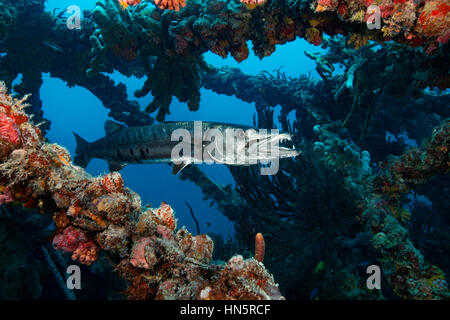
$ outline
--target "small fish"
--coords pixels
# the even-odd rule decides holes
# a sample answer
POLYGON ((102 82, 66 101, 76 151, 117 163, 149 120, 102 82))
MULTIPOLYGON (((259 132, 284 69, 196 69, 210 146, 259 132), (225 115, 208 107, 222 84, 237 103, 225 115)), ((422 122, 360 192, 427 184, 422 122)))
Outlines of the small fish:
POLYGON ((191 150, 191 154, 183 154, 178 157, 173 168, 173 174, 177 173, 190 164, 206 161, 230 165, 247 165, 258 162, 297 156, 301 153, 294 149, 279 146, 277 143, 292 139, 290 134, 277 132, 273 133, 268 130, 257 131, 249 126, 240 126, 229 124, 209 122, 167 122, 148 126, 132 127, 125 127, 118 123, 108 120, 105 124, 105 130, 106 136, 96 141, 90 143, 74 133, 77 145, 76 150, 75 164, 85 168, 92 158, 104 159, 108 162, 110 171, 119 171, 126 165, 132 163, 138 164, 143 163, 169 163, 173 162, 172 154, 174 147, 182 145, 183 149, 191 150), (208 136, 208 132, 218 132, 225 137, 229 129, 237 130, 238 134, 234 143, 218 145, 220 139, 208 140, 203 140, 208 136), (179 128, 190 134, 186 141, 172 140, 172 133, 179 128), (202 132, 199 139, 196 139, 197 129, 202 132), (200 152, 194 152, 200 148, 200 152), (211 149, 215 151, 213 156, 211 149), (203 157, 197 160, 198 156, 203 157))
POLYGON ((211 226, 211 223, 210 222, 206 222, 204 225, 206 226, 204 227, 208 227, 207 228, 211 226))
POLYGON ((54 43, 50 41, 45 40, 41 43, 48 47, 54 50, 59 52, 63 52, 63 51, 62 47, 61 47, 55 43, 54 43))

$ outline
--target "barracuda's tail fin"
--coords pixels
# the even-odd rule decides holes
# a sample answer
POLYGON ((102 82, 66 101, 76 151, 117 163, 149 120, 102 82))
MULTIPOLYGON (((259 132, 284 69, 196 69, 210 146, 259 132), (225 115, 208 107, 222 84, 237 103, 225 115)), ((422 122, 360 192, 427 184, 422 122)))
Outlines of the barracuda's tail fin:
POLYGON ((88 151, 89 143, 74 132, 73 131, 74 138, 75 136, 77 146, 76 147, 76 152, 75 150, 76 155, 74 159, 74 163, 79 166, 86 168, 91 159, 88 154, 88 151))

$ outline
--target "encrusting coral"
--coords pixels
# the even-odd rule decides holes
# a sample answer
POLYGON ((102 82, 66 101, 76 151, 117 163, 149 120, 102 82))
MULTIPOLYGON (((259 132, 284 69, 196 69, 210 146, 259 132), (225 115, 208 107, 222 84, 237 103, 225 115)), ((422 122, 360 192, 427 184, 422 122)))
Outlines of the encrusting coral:
POLYGON ((406 237, 407 231, 403 224, 411 215, 407 209, 401 207, 399 200, 401 195, 407 193, 415 186, 424 183, 436 175, 449 173, 450 169, 449 149, 450 145, 450 120, 446 119, 442 124, 434 129, 432 136, 421 147, 408 149, 402 156, 392 158, 384 164, 382 173, 373 180, 374 191, 371 198, 367 201, 367 205, 361 216, 362 221, 369 227, 374 235, 372 241, 375 248, 381 252, 383 256, 380 260, 382 262, 385 274, 393 285, 396 293, 403 298, 424 299, 449 298, 448 285, 445 279, 445 275, 441 269, 426 262, 421 252, 415 248, 411 241, 406 237))
POLYGON ((409 149, 402 156, 393 159, 384 164, 385 169, 378 174, 371 175, 372 169, 364 164, 363 152, 359 153, 357 147, 351 143, 340 140, 337 136, 329 131, 323 126, 316 129, 319 138, 325 145, 322 152, 333 158, 327 161, 333 167, 345 174, 347 184, 357 187, 360 199, 357 204, 360 213, 357 218, 362 224, 366 230, 370 231, 372 244, 379 254, 378 260, 385 276, 396 294, 405 299, 449 299, 450 294, 444 273, 440 268, 429 263, 408 237, 407 230, 403 225, 410 217, 408 210, 403 207, 400 201, 400 194, 404 194, 410 190, 412 186, 422 183, 436 175, 448 173, 450 164, 448 151, 449 145, 450 121, 446 120, 435 129, 431 138, 422 147, 409 149), (344 151, 354 149, 345 156, 344 152, 335 151, 329 152, 340 145, 344 145, 344 151), (355 165, 347 166, 353 156, 355 165))
POLYGON ((140 0, 118 0, 118 2, 121 6, 123 9, 127 9, 130 6, 136 6, 142 1, 140 0))
POLYGON ((69 154, 65 149, 55 144, 45 143, 39 129, 29 121, 23 110, 24 102, 7 96, 5 85, 0 84, 0 151, 0 184, 3 188, 5 197, 53 215, 57 229, 53 237, 53 243, 56 248, 72 253, 72 258, 88 265, 95 261, 100 250, 106 251, 119 274, 130 282, 126 294, 132 299, 282 299, 276 283, 261 263, 254 259, 245 260, 240 256, 232 257, 226 265, 211 264, 213 241, 206 235, 193 236, 184 227, 177 230, 174 212, 168 204, 162 203, 160 208, 149 208, 143 212, 139 196, 124 186, 120 173, 112 173, 98 177, 92 177, 81 168, 73 165, 69 154))
POLYGON ((395 157, 384 164, 385 168, 385 174, 377 180, 377 184, 383 193, 389 194, 391 198, 398 198, 400 194, 404 194, 410 190, 416 185, 422 184, 434 176, 438 174, 446 173, 450 171, 450 159, 449 155, 450 147, 450 119, 446 119, 441 125, 433 130, 432 136, 421 149, 417 148, 412 148, 408 150, 400 157, 395 157))
POLYGON ((242 3, 246 5, 249 9, 253 9, 257 7, 256 6, 264 4, 266 0, 240 0, 241 2, 242 3))
MULTIPOLYGON (((405 3, 394 4, 391 15, 386 16, 384 6, 390 6, 391 0, 386 0, 386 4, 380 4, 384 31, 362 28, 358 24, 365 24, 368 16, 367 9, 374 1, 319 1, 316 10, 312 11, 307 1, 227 1, 216 0, 205 3, 198 0, 189 0, 181 11, 153 9, 146 2, 142 2, 132 11, 123 10, 115 0, 98 1, 92 13, 96 28, 90 37, 92 44, 90 76, 105 69, 110 52, 128 60, 139 60, 143 63, 148 80, 144 88, 136 93, 139 98, 150 93, 156 98, 147 108, 147 112, 153 112, 159 109, 157 119, 161 122, 169 112, 169 106, 173 96, 184 102, 188 102, 189 110, 197 110, 199 103, 199 72, 203 68, 201 56, 205 51, 210 51, 222 57, 232 55, 236 61, 240 62, 248 58, 249 52, 247 41, 252 41, 254 53, 260 58, 271 55, 275 51, 276 45, 283 44, 301 37, 316 45, 323 43, 323 33, 349 35, 349 41, 357 48, 367 44, 369 40, 381 42, 393 39, 413 46, 421 45, 426 46, 429 52, 435 52, 439 45, 446 43, 447 31, 436 27, 425 29, 436 31, 427 33, 420 28, 411 25, 411 17, 421 14, 419 6, 413 5, 414 10, 402 11, 404 7, 409 9, 413 0, 409 0, 405 3), (155 65, 151 67, 148 62, 150 56, 157 57, 155 65), (325 11, 340 11, 337 16, 325 11)), ((171 1, 157 1, 157 6, 176 8, 171 1)), ((448 19, 448 14, 442 15, 439 10, 439 26, 448 19)))
POLYGON ((435 50, 438 43, 447 43, 450 36, 450 31, 448 28, 450 21, 450 6, 446 0, 423 1, 411 0, 366 0, 362 1, 348 0, 318 0, 315 7, 315 12, 336 12, 341 20, 363 23, 374 23, 377 18, 381 20, 379 27, 385 39, 400 37, 415 46, 424 44, 427 38, 433 38, 435 42, 430 42, 429 50, 435 50))
MULTIPOLYGON (((412 46, 422 45, 431 54, 448 52, 447 37, 448 30, 442 29, 443 22, 448 23, 448 6, 440 1, 426 2, 421 10, 419 5, 408 5, 411 1, 362 1, 356 0, 320 1, 275 0, 260 2, 254 9, 237 0, 228 1, 218 0, 205 1, 189 0, 180 11, 166 10, 150 5, 151 1, 122 0, 109 0, 97 1, 94 9, 84 11, 80 29, 68 30, 64 15, 45 11, 44 0, 29 0, 9 2, 1 0, 5 9, 0 14, 0 39, 4 55, 0 56, 0 78, 11 89, 12 84, 19 74, 23 75, 21 83, 15 85, 13 90, 21 96, 32 92, 28 113, 33 115, 37 123, 43 121, 42 103, 39 96, 43 73, 48 73, 66 82, 70 86, 78 85, 86 88, 99 98, 115 120, 131 125, 151 124, 153 120, 146 112, 140 110, 137 102, 128 100, 124 86, 114 84, 107 74, 117 71, 126 76, 147 77, 145 86, 135 94, 140 97, 151 93, 154 98, 147 108, 148 113, 158 110, 158 120, 164 120, 173 97, 188 104, 190 110, 197 110, 200 102, 200 74, 205 68, 201 55, 208 51, 224 57, 231 55, 238 63, 249 57, 248 41, 251 41, 255 55, 261 58, 271 55, 276 47, 299 38, 305 38, 316 45, 326 43, 323 34, 344 34, 355 47, 359 47, 371 40, 382 42, 392 40, 412 46), (382 28, 399 28, 400 32, 385 34, 379 29, 369 30, 365 24, 368 14, 363 12, 371 5, 380 5, 382 16, 388 14, 391 6, 394 13, 387 18, 382 17, 382 28), (417 9, 414 14, 417 18, 416 27, 410 25, 411 10, 404 12, 400 9, 406 6, 417 9), (422 19, 426 26, 420 26, 422 19)), ((448 77, 443 66, 438 76, 424 79, 423 86, 437 83, 442 88, 448 87, 448 77)), ((415 68, 428 63, 420 60, 412 62, 415 68)), ((168 1, 160 1, 158 5, 168 4, 168 1)), ((45 132, 49 124, 40 128, 45 132)))
POLYGON ((180 11, 180 8, 184 8, 186 5, 186 4, 185 0, 154 0, 155 4, 161 9, 166 9, 171 10, 180 11))

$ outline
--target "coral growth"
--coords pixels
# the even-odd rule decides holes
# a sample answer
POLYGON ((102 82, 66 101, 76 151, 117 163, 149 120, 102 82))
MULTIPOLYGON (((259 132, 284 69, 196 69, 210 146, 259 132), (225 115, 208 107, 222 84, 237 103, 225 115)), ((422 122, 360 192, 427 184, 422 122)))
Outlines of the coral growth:
MULTIPOLYGON (((207 80, 213 87, 227 94, 233 92, 246 101, 253 101, 252 90, 257 95, 258 88, 273 88, 274 92, 284 90, 302 91, 306 98, 298 108, 289 100, 277 100, 284 102, 279 121, 287 127, 286 115, 293 107, 297 112, 297 120, 292 124, 294 130, 315 141, 309 152, 308 144, 302 146, 303 154, 292 163, 285 161, 280 164, 280 171, 274 179, 267 179, 260 176, 251 168, 230 168, 231 172, 236 181, 236 190, 229 186, 218 186, 197 169, 188 167, 182 174, 182 178, 194 181, 222 212, 234 222, 239 240, 251 247, 256 239, 247 236, 256 229, 262 231, 271 244, 265 257, 265 265, 270 266, 288 298, 308 298, 311 292, 319 291, 319 298, 334 297, 377 299, 383 298, 381 292, 367 292, 364 288, 366 279, 360 276, 362 263, 379 265, 387 279, 387 285, 393 292, 389 297, 399 297, 407 299, 444 299, 450 296, 444 272, 435 261, 430 262, 409 238, 406 226, 413 217, 401 200, 401 195, 434 176, 448 173, 448 119, 435 129, 431 139, 421 147, 406 151, 403 155, 388 162, 382 167, 374 167, 373 155, 355 144, 342 129, 342 120, 332 121, 327 117, 321 119, 320 112, 328 112, 314 107, 314 103, 310 103, 310 110, 305 110, 309 91, 320 90, 324 86, 314 89, 295 79, 286 79, 281 72, 256 76, 247 76, 236 70, 224 67, 207 80), (230 86, 224 89, 220 85, 219 78, 229 83, 250 84, 243 93, 230 86), (392 189, 382 187, 386 181, 393 185, 403 185, 392 189), (320 272, 315 272, 314 266, 325 265, 320 272), (288 261, 286 265, 279 267, 279 261, 288 261), (321 123, 313 126, 309 122, 321 123), (303 117, 308 120, 300 123, 303 117)), ((262 123, 271 128, 273 115, 269 108, 257 104, 259 127, 262 123)), ((271 106, 273 101, 262 93, 258 97, 271 106)), ((403 117, 401 122, 406 122, 408 117, 403 117)), ((443 104, 438 104, 438 111, 443 104)))
POLYGON ((254 256, 257 261, 261 262, 264 260, 265 250, 265 243, 263 235, 261 233, 257 233, 255 237, 255 254, 254 256))
POLYGON ((447 119, 438 127, 434 129, 431 139, 427 141, 422 149, 412 148, 404 153, 401 157, 395 158, 385 164, 385 175, 380 177, 376 181, 376 185, 384 193, 395 199, 399 197, 399 195, 407 192, 416 185, 422 184, 434 176, 438 174, 446 173, 450 171, 450 160, 449 156, 450 144, 450 120, 447 119))
POLYGON ((262 5, 264 4, 266 0, 240 0, 240 2, 244 4, 247 8, 252 9, 256 8, 258 5, 262 5))
POLYGON ((70 226, 65 228, 62 234, 57 234, 53 239, 53 244, 57 249, 72 253, 72 260, 78 260, 82 263, 88 265, 97 260, 98 254, 98 248, 95 243, 91 240, 89 240, 88 236, 83 230, 72 227, 74 226, 70 226))
POLYGON ((63 230, 65 231, 61 234, 56 235, 53 240, 53 245, 57 248, 64 251, 68 252, 72 252, 76 250, 81 243, 88 241, 88 237, 85 232, 79 229, 70 226, 63 230))
POLYGON ((318 12, 328 11, 332 11, 336 9, 338 7, 339 3, 339 1, 337 0, 319 0, 315 9, 318 12))
POLYGON ((420 14, 419 13, 417 24, 415 28, 417 32, 419 32, 427 36, 439 36, 437 41, 441 43, 446 43, 450 36, 449 23, 450 25, 450 5, 448 1, 442 0, 436 0, 434 1, 426 1, 420 14))
POLYGON ((119 3, 123 9, 127 9, 129 5, 130 6, 136 6, 142 1, 140 0, 118 0, 119 3))
POLYGON ((53 243, 57 249, 72 253, 72 258, 88 265, 96 260, 100 249, 110 255, 118 273, 130 282, 126 293, 130 299, 199 299, 203 290, 208 287, 214 299, 282 299, 281 295, 272 277, 262 265, 253 260, 245 260, 234 256, 226 266, 211 263, 213 244, 211 239, 205 235, 192 236, 185 228, 177 230, 173 209, 167 203, 162 203, 160 208, 150 208, 143 213, 139 196, 129 189, 124 187, 122 178, 117 172, 98 177, 91 177, 82 168, 74 166, 67 151, 58 145, 45 143, 39 135, 36 127, 28 121, 21 121, 25 118, 22 102, 10 98, 6 93, 6 88, 2 85, 0 89, 0 101, 8 107, 0 111, 0 115, 12 120, 21 139, 17 145, 9 145, 9 136, 0 137, 1 154, 0 163, 0 185, 6 185, 13 199, 53 214, 56 227, 53 243))
POLYGON ((319 0, 315 1, 271 0, 250 8, 238 0, 187 1, 184 9, 177 12, 153 7, 150 1, 126 1, 129 10, 124 10, 117 0, 98 1, 93 11, 84 11, 81 30, 68 30, 64 16, 45 12, 44 0, 0 1, 0 40, 2 47, 0 58, 0 79, 21 98, 32 92, 29 107, 2 92, 0 104, 0 202, 2 211, 20 201, 25 207, 53 213, 56 239, 65 239, 64 231, 69 228, 81 231, 87 239, 71 251, 74 258, 90 263, 101 249, 130 283, 128 294, 134 298, 157 298, 266 297, 256 288, 270 277, 257 266, 257 261, 234 257, 227 268, 210 262, 214 245, 208 235, 193 236, 184 229, 177 230, 173 211, 168 204, 142 211, 139 197, 124 186, 119 174, 93 178, 72 165, 69 153, 59 145, 43 143, 41 131, 48 129, 48 123, 38 127, 29 124, 23 108, 36 123, 43 121, 39 91, 44 73, 90 90, 110 111, 109 116, 130 126, 151 124, 153 120, 148 113, 157 111, 157 120, 164 121, 174 95, 194 112, 200 105, 200 86, 256 104, 258 126, 273 128, 273 107, 281 105, 279 120, 285 130, 291 130, 303 139, 296 146, 312 146, 303 159, 283 163, 282 171, 272 180, 262 178, 249 168, 230 170, 238 183, 236 188, 216 184, 197 168, 186 169, 181 176, 199 184, 207 197, 237 226, 237 242, 214 252, 224 261, 244 247, 250 257, 255 242, 254 233, 261 231, 269 244, 264 261, 280 282, 287 297, 302 298, 381 298, 381 293, 365 291, 365 279, 361 275, 361 265, 372 260, 386 270, 388 288, 398 297, 435 299, 448 297, 448 287, 443 275, 450 271, 450 262, 441 257, 448 245, 447 195, 448 167, 448 121, 436 129, 431 140, 422 147, 408 150, 402 135, 419 142, 430 134, 432 129, 449 116, 450 95, 440 92, 450 86, 448 50, 448 3, 444 0, 427 1, 399 0, 319 0), (224 57, 230 54, 239 62, 249 57, 248 40, 260 59, 273 53, 277 45, 291 41, 300 36, 326 49, 325 53, 305 53, 314 61, 321 80, 317 81, 309 76, 289 77, 281 69, 249 76, 234 68, 215 69, 203 63, 202 54, 209 51, 224 57), (409 236, 406 229, 419 218, 405 206, 406 194, 412 190, 424 193, 438 209, 441 220, 424 229, 416 225, 414 237, 409 236), (126 76, 146 77, 145 83, 135 96, 153 95, 153 100, 143 112, 136 101, 128 100, 125 84, 116 84, 107 75, 115 70, 126 76), (238 285, 234 276, 236 270, 254 270, 262 279, 254 279, 251 274, 238 285), (382 29, 369 29, 366 24, 377 14, 378 5, 382 29), (236 286, 227 291, 214 285, 219 280, 236 286), (389 154, 400 156, 378 165, 389 154), (24 76, 19 84, 12 83, 20 73, 24 76), (292 126, 287 114, 296 114, 292 126), (244 283, 252 290, 242 292, 244 283), (345 36, 326 37, 339 33, 345 36))
MULTIPOLYGON (((366 175, 354 172, 347 180, 353 184, 360 185, 362 195, 361 202, 357 205, 362 211, 359 219, 372 234, 372 245, 380 254, 379 260, 382 266, 383 272, 397 295, 406 299, 437 299, 448 298, 450 294, 445 282, 439 281, 440 286, 436 285, 435 279, 444 279, 444 274, 441 269, 427 262, 420 251, 411 242, 407 236, 407 231, 402 224, 410 218, 410 213, 400 205, 400 193, 405 193, 411 189, 407 186, 422 183, 439 173, 445 173, 449 171, 448 148, 449 123, 447 119, 435 130, 432 138, 421 148, 409 150, 402 156, 390 162, 383 173, 372 178, 366 175), (365 191, 363 187, 369 177, 371 189, 365 191)), ((328 132, 321 130, 322 134, 326 134, 327 142, 331 140, 328 132)), ((339 161, 334 165, 348 163, 348 161, 339 161)), ((364 165, 362 162, 359 168, 363 169, 364 165)))
POLYGON ((180 11, 180 8, 184 8, 186 5, 186 0, 154 0, 155 4, 161 9, 166 9, 171 10, 180 11))
POLYGON ((380 26, 384 38, 398 38, 401 42, 405 42, 415 45, 420 45, 428 42, 430 50, 435 50, 438 43, 447 43, 450 35, 448 27, 450 22, 450 18, 448 1, 444 0, 428 1, 423 2, 414 0, 381 0, 377 1, 369 0, 365 1, 347 0, 319 0, 316 5, 315 12, 333 11, 337 12, 341 19, 362 23, 368 22, 370 18, 378 19, 374 17, 378 14, 383 27, 380 26))
POLYGON ((438 279, 444 280, 445 275, 441 269, 428 263, 424 258, 421 252, 414 247, 410 240, 406 237, 407 231, 394 216, 395 206, 399 206, 394 202, 383 202, 378 195, 374 195, 373 199, 368 201, 366 209, 362 212, 362 221, 373 232, 372 242, 373 246, 381 255, 379 260, 384 274, 397 295, 405 299, 441 299, 450 297, 448 287, 445 281, 439 282, 441 285, 437 286, 435 280, 438 279))
MULTIPOLYGON (((254 53, 261 58, 271 55, 278 46, 301 37, 317 45, 323 43, 324 34, 352 34, 351 41, 357 48, 371 40, 382 42, 392 40, 414 46, 425 46, 430 53, 437 54, 448 37, 448 31, 442 30, 442 23, 448 23, 448 8, 443 0, 428 2, 421 7, 412 0, 401 2, 391 1, 323 0, 315 2, 287 0, 267 1, 251 10, 239 1, 214 0, 210 1, 188 0, 184 9, 177 12, 153 7, 150 1, 142 1, 131 10, 124 10, 118 0, 108 0, 98 1, 94 9, 86 12, 82 20, 82 28, 75 33, 67 29, 64 17, 46 12, 42 1, 26 0, 5 4, 0 26, 4 26, 0 37, 6 54, 0 57, 0 79, 22 96, 31 92, 30 110, 37 122, 43 121, 39 89, 42 84, 42 72, 50 74, 67 82, 69 86, 78 85, 86 88, 101 100, 105 107, 111 110, 109 115, 118 121, 133 125, 151 124, 153 119, 147 114, 158 110, 157 119, 162 121, 169 112, 169 107, 173 97, 188 104, 190 111, 198 110, 200 99, 200 74, 205 68, 201 55, 209 51, 224 57, 230 54, 239 62, 245 60, 249 55, 248 41, 252 41, 254 53), (147 107, 146 112, 140 110, 138 102, 128 100, 125 87, 121 84, 116 85, 107 75, 115 70, 127 76, 148 77, 145 86, 135 94, 140 97, 150 94, 155 98, 147 107), (369 15, 366 9, 372 4, 379 5, 383 30, 370 30, 363 24, 369 15), (14 86, 13 82, 19 74, 24 74, 21 83, 14 86), (423 17, 424 25, 420 25, 419 16, 423 17), (15 37, 6 38, 10 31, 15 37)), ((431 77, 423 82, 439 83, 440 87, 448 87, 448 77, 431 77)), ((127 5, 138 4, 136 0, 120 0, 127 5)), ((170 5, 174 1, 160 1, 159 6, 170 5)), ((48 121, 41 129, 46 130, 49 126, 48 121)))
POLYGON ((3 188, 2 194, 0 194, 0 205, 5 204, 6 204, 10 203, 14 201, 14 198, 11 192, 8 188, 3 188))
POLYGON ((1 110, 0 119, 0 139, 2 156, 7 155, 3 153, 8 153, 11 151, 21 143, 21 139, 20 134, 18 130, 17 125, 27 120, 27 116, 20 117, 16 115, 12 112, 11 108, 7 103, 10 101, 5 101, 5 103, 0 103, 0 112, 1 110))
POLYGON ((320 45, 322 42, 322 33, 319 29, 312 27, 307 29, 306 30, 305 39, 309 42, 315 45, 320 45))
POLYGON ((224 297, 228 297, 232 299, 246 300, 261 299, 284 299, 279 293, 277 285, 274 285, 273 279, 264 277, 264 267, 257 261, 253 259, 245 260, 239 255, 231 258, 228 262, 217 280, 219 285, 212 287, 208 286, 203 288, 200 294, 201 298, 206 300, 215 299, 223 299, 224 297), (248 290, 239 290, 239 283, 235 281, 240 277, 240 274, 244 276, 241 281, 243 281, 242 286, 249 288, 258 288, 254 291, 248 290))

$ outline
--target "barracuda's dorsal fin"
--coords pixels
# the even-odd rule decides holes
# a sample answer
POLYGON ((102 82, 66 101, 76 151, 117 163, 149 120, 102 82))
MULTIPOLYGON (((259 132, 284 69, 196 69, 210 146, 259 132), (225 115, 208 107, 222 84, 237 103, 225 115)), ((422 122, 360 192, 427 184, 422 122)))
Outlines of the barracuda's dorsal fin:
POLYGON ((108 135, 118 131, 126 127, 116 122, 109 120, 108 119, 105 123, 104 127, 106 135, 108 135))
POLYGON ((181 172, 184 168, 190 164, 190 162, 186 161, 188 162, 183 162, 179 164, 175 164, 173 165, 172 174, 176 175, 177 173, 181 172))
POLYGON ((126 166, 126 163, 117 162, 113 161, 108 161, 108 165, 109 169, 110 172, 119 171, 124 167, 126 166))

